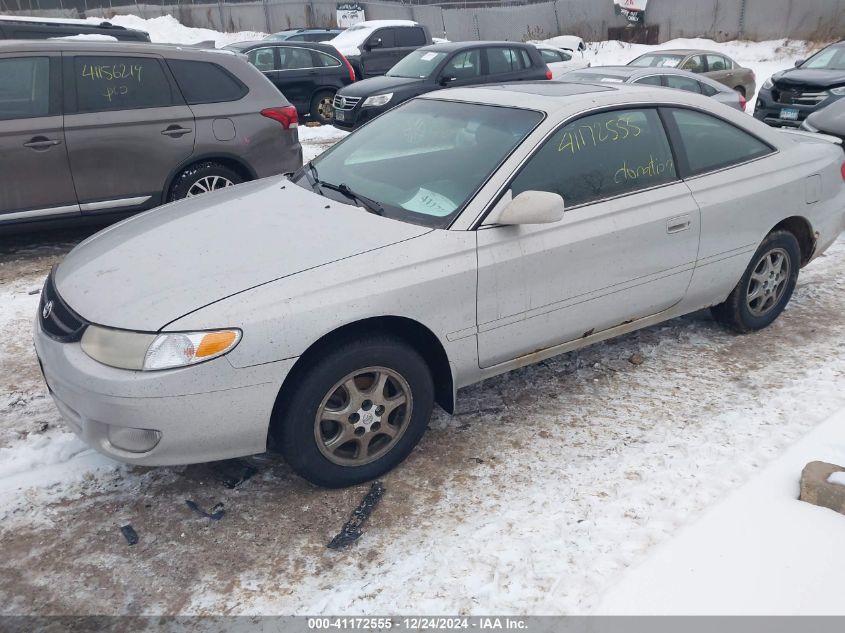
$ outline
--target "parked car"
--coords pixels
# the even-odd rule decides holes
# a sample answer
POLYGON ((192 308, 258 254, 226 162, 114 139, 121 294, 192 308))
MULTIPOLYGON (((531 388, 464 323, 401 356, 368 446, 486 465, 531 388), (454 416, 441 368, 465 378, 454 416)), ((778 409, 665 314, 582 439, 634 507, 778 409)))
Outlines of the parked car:
POLYGON ((811 114, 832 104, 845 97, 845 40, 831 45, 818 52, 805 61, 801 60, 796 63, 794 68, 776 73, 762 85, 756 105, 754 116, 774 126, 796 127, 811 114))
POLYGON ((562 81, 581 81, 593 83, 625 83, 668 87, 705 95, 738 110, 746 111, 747 100, 738 92, 705 76, 695 74, 687 71, 670 68, 642 68, 630 66, 600 66, 566 73, 561 76, 562 81))
POLYGON ((831 105, 816 111, 807 116, 800 126, 802 130, 817 133, 821 133, 838 137, 845 143, 845 100, 838 100, 831 105))
POLYGON ((358 79, 383 75, 409 53, 419 48, 433 43, 430 33, 425 26, 413 21, 403 20, 372 20, 361 22, 350 27, 329 42, 351 62, 358 79))
POLYGON ((294 171, 303 163, 295 110, 245 58, 232 53, 173 46, 93 41, 44 41, 0 43, 0 168, 4 184, 0 189, 0 229, 44 228, 51 220, 104 222, 178 199, 248 180, 294 171))
POLYGON ((347 59, 331 45, 320 43, 274 42, 264 40, 251 42, 240 42, 224 48, 246 54, 250 63, 260 70, 284 95, 294 105, 301 116, 308 116, 322 124, 331 124, 333 120, 333 103, 337 90, 355 81, 355 73, 347 59))
POLYGON ((123 462, 150 465, 201 462, 263 452, 271 441, 299 474, 322 486, 343 486, 373 479, 401 462, 424 434, 435 401, 452 412, 458 388, 552 356, 711 306, 716 319, 744 333, 771 325, 790 300, 800 268, 828 249, 845 226, 842 148, 820 137, 779 131, 700 95, 645 86, 580 84, 543 81, 454 89, 413 98, 342 140, 291 177, 265 179, 146 213, 105 231, 75 248, 49 275, 42 294, 33 340, 50 392, 67 423, 87 444, 123 462))
POLYGON ((630 62, 629 65, 644 67, 676 68, 704 75, 739 92, 745 98, 753 97, 756 91, 756 78, 753 70, 741 66, 724 54, 712 51, 692 49, 682 49, 678 50, 662 50, 644 54, 630 62))
POLYGON ((389 70, 385 76, 371 78, 351 84, 338 92, 334 104, 334 126, 350 131, 384 112, 418 95, 444 88, 498 82, 551 79, 552 75, 537 48, 533 45, 510 42, 454 42, 430 45, 412 52, 389 70))
POLYGON ((146 31, 131 29, 112 24, 108 21, 94 22, 86 20, 12 16, 0 15, 0 40, 9 39, 20 40, 57 38, 81 35, 106 35, 122 41, 150 42, 150 36, 146 31))
POLYGON ((535 46, 539 51, 543 60, 551 72, 554 80, 571 71, 590 67, 590 62, 586 60, 580 55, 573 52, 543 44, 536 44, 535 46))
POLYGON ((293 42, 328 42, 344 31, 342 29, 328 28, 298 28, 274 33, 264 38, 266 41, 293 42))

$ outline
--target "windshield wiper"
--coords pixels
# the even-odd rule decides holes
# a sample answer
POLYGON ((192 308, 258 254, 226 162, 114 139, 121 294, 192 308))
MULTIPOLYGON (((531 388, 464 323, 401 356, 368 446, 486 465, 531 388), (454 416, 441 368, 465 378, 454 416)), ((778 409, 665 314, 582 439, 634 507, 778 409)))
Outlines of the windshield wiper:
POLYGON ((350 199, 357 202, 361 206, 370 212, 380 216, 384 216, 384 210, 380 203, 370 198, 354 192, 344 183, 337 185, 316 180, 317 184, 321 186, 338 192, 350 199))
POLYGON ((311 183, 312 189, 316 188, 316 192, 322 195, 320 188, 321 183, 319 179, 317 170, 312 161, 310 161, 304 165, 308 168, 307 176, 310 176, 311 183))

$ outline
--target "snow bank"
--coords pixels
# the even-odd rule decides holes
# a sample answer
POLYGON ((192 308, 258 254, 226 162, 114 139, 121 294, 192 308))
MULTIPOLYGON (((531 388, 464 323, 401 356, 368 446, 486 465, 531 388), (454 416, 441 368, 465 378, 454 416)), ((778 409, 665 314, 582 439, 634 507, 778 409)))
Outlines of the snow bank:
MULTIPOLYGON (((786 451, 755 478, 704 514, 702 518, 657 550, 641 565, 629 571, 618 585, 607 591, 596 612, 602 614, 699 615, 845 615, 841 578, 845 564, 844 515, 797 500, 802 468, 811 460, 845 463, 845 409, 842 409, 786 451)), ((844 473, 836 473, 837 483, 845 483, 844 473)))
MULTIPOLYGON (((212 40, 217 48, 237 42, 263 39, 267 34, 260 32, 246 31, 231 33, 223 33, 208 29, 188 27, 183 25, 172 16, 168 15, 147 19, 132 15, 117 15, 107 20, 112 24, 128 28, 142 30, 148 32, 153 43, 161 43, 184 44, 191 45, 212 40)), ((87 21, 97 24, 103 21, 103 18, 90 17, 87 21)))

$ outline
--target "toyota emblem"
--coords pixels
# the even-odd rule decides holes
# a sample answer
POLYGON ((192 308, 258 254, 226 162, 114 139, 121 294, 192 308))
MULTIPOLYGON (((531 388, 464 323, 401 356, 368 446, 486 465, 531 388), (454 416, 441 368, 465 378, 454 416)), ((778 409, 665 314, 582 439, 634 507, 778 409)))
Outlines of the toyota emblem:
POLYGON ((54 304, 52 300, 48 300, 45 304, 42 310, 42 318, 47 319, 52 312, 54 304))

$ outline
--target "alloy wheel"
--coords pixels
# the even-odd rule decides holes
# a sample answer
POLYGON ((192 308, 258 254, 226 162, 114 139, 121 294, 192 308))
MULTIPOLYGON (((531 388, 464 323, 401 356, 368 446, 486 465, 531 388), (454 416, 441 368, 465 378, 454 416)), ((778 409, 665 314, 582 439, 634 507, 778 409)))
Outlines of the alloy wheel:
POLYGON ((399 373, 384 367, 368 367, 348 374, 331 388, 318 407, 314 425, 314 435, 320 452, 332 463, 344 466, 359 466, 370 463, 386 455, 398 442, 409 425, 413 406, 412 394, 408 383, 399 373))
POLYGON ((212 191, 231 186, 235 183, 226 178, 221 176, 205 176, 194 182, 188 190, 186 197, 191 197, 212 191))
POLYGON ((788 254, 784 249, 776 248, 766 253, 759 259, 750 276, 746 296, 747 307, 753 316, 760 317, 764 315, 779 303, 786 290, 790 276, 790 262, 788 254))
POLYGON ((326 96, 321 98, 318 104, 318 113, 324 120, 329 121, 333 120, 334 116, 334 109, 333 104, 334 96, 326 96))

